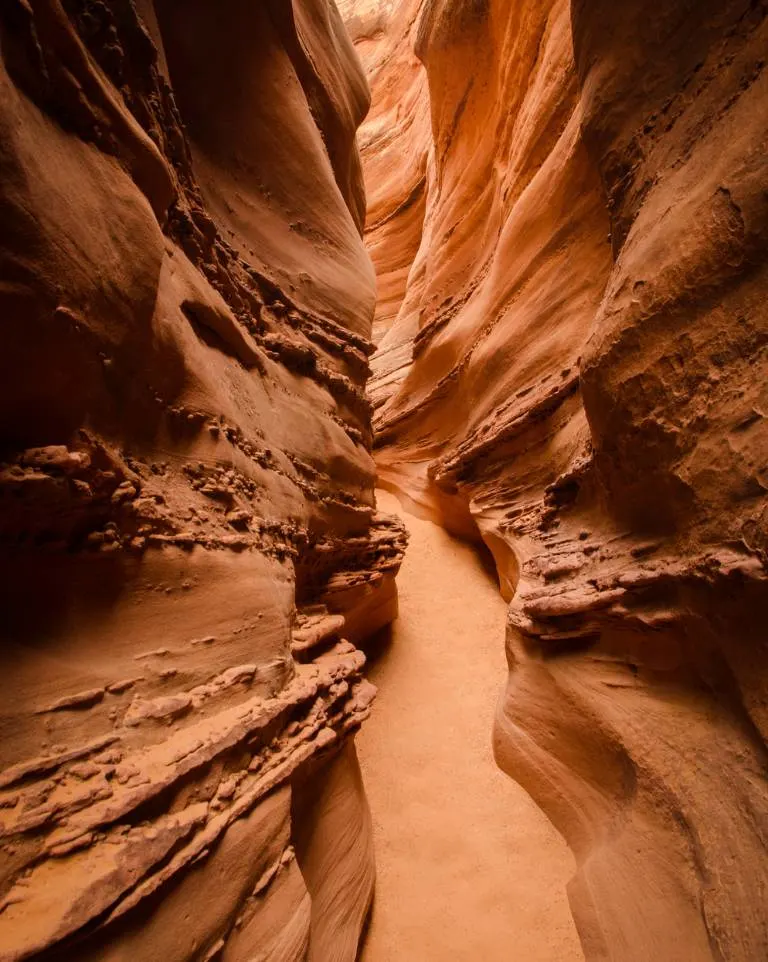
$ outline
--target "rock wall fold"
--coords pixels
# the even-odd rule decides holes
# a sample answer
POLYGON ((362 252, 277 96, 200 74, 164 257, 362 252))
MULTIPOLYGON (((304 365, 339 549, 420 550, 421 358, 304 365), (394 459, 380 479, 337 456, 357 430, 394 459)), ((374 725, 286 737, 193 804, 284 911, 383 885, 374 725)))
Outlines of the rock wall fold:
POLYGON ((410 272, 423 235, 431 146, 431 132, 425 74, 413 50, 418 10, 416 4, 391 0, 340 0, 339 7, 370 84, 372 97, 370 110, 358 132, 358 141, 365 163, 363 170, 366 188, 367 213, 365 227, 365 242, 376 272, 377 296, 372 338, 377 345, 395 321, 407 291, 410 272))
MULTIPOLYGON (((579 865, 569 896, 589 959, 757 959, 768 951, 763 894, 768 886, 766 760, 766 328, 766 4, 674 2, 654 11, 639 3, 438 0, 408 5, 428 89, 431 130, 423 232, 402 303, 373 360, 376 451, 382 481, 422 513, 467 537, 484 540, 495 556, 502 591, 510 601, 507 647, 510 673, 494 736, 497 759, 540 803, 573 847, 579 865)), ((390 208, 402 203, 406 192, 391 184, 390 208)), ((364 167, 375 170, 364 143, 364 167)))
POLYGON ((321 946, 339 937, 338 960, 351 960, 373 887, 367 806, 359 783, 352 739, 374 696, 353 643, 394 617, 394 577, 405 541, 400 527, 375 513, 369 405, 364 395, 374 297, 373 274, 360 237, 364 200, 354 133, 368 105, 367 86, 334 5, 324 0, 172 4, 163 0, 9 0, 0 11, 0 339, 0 579, 3 615, 0 720, 0 959, 247 960, 258 950, 272 959, 328 958, 321 946), (360 829, 354 846, 339 829, 338 805, 360 829), (328 902, 345 885, 345 913, 328 902))

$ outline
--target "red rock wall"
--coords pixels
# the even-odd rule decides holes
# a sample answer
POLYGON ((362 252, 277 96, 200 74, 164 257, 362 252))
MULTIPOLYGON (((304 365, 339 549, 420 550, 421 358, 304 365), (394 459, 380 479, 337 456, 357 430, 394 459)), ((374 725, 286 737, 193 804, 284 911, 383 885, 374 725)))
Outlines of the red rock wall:
POLYGON ((430 162, 431 135, 425 73, 413 49, 418 8, 414 3, 385 0, 340 0, 339 7, 371 88, 371 108, 357 134, 363 163, 367 204, 365 242, 376 272, 377 296, 372 338, 377 345, 396 319, 405 295, 412 266, 422 241, 430 162))
POLYGON ((368 712, 373 688, 361 678, 362 655, 351 643, 390 620, 396 609, 393 577, 404 544, 401 530, 374 512, 369 403, 363 394, 374 300, 373 274, 360 237, 365 202, 353 134, 367 107, 367 86, 334 5, 323 0, 175 4, 164 0, 7 0, 0 9, 0 338, 0 560, 2 659, 0 706, 0 959, 244 961, 260 952, 272 959, 352 960, 372 890, 373 870, 367 810, 350 737, 368 712))
POLYGON ((416 48, 428 81, 434 170, 426 198, 425 227, 402 307, 373 360, 378 463, 382 481, 422 512, 467 537, 482 538, 495 555, 502 591, 511 600, 507 646, 511 674, 494 735, 498 763, 527 788, 566 836, 579 862, 569 894, 587 957, 628 962, 764 958, 768 952, 764 893, 768 884, 766 762, 766 453, 766 122, 766 3, 676 1, 653 10, 640 3, 435 0, 417 5, 416 48))

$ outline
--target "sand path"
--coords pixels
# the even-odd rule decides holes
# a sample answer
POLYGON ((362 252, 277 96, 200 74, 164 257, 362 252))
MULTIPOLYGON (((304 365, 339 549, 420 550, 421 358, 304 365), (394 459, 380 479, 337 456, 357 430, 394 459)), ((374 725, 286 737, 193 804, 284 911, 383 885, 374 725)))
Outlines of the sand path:
POLYGON ((380 508, 403 517, 412 537, 399 578, 400 616, 393 629, 391 644, 372 666, 369 676, 380 689, 374 712, 356 740, 373 817, 377 860, 377 891, 369 933, 361 957, 362 962, 568 962, 584 959, 565 896, 565 885, 575 868, 565 843, 526 793, 496 768, 490 748, 494 708, 505 673, 503 640, 506 605, 472 549, 451 538, 440 527, 405 514, 393 496, 379 491, 380 508))

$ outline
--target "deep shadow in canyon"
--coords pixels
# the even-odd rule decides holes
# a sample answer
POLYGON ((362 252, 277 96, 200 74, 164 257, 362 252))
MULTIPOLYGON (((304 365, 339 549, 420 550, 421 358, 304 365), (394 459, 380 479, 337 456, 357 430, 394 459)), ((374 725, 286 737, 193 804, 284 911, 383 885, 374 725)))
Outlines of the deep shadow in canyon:
POLYGON ((652 9, 638 0, 303 0, 4 0, 0 15, 0 961, 354 962, 374 894, 376 845, 382 870, 365 962, 485 957, 630 962, 756 962, 767 957, 768 435, 768 270, 768 4, 762 0, 675 0, 652 9), (490 551, 500 591, 452 569, 450 533, 490 551), (448 554, 414 548, 398 623, 396 579, 408 537, 399 515, 448 554), (444 624, 450 570, 478 608, 457 607, 461 647, 444 624), (446 798, 442 835, 418 809, 420 796, 435 809, 446 798), (399 498, 378 510, 377 482, 399 498), (392 650, 366 665, 389 631, 392 650), (385 791, 402 776, 396 805, 385 791))

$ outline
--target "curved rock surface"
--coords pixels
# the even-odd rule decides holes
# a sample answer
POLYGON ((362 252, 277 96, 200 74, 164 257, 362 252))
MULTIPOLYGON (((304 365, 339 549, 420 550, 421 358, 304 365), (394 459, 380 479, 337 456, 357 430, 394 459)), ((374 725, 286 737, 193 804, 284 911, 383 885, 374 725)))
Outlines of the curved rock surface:
POLYGON ((767 656, 768 483, 766 271, 768 200, 768 4, 763 0, 673 0, 662 7, 594 0, 342 0, 342 11, 372 82, 373 107, 361 134, 373 270, 361 237, 367 208, 355 132, 369 107, 367 81, 333 0, 112 0, 5 0, 0 8, 0 635, 0 961, 352 962, 373 890, 372 829, 352 739, 375 697, 356 644, 396 616, 395 576, 406 540, 402 526, 375 511, 371 414, 374 409, 380 479, 418 512, 491 549, 508 609, 508 683, 493 732, 496 761, 527 789, 569 841, 578 866, 568 894, 587 959, 629 962, 750 962, 768 957, 767 656))
POLYGON ((426 77, 413 49, 419 5, 401 0, 339 0, 339 8, 364 69, 371 89, 371 108, 358 133, 358 142, 363 162, 367 207, 365 243, 375 269, 378 289, 372 336, 377 345, 395 321, 406 293, 410 271, 422 240, 431 156, 431 132, 426 77))
POLYGON ((400 527, 375 513, 369 404, 364 395, 375 280, 360 237, 365 202, 354 133, 369 104, 366 83, 334 4, 323 0, 175 4, 167 0, 7 0, 0 10, 0 315, 0 575, 3 643, 0 679, 0 959, 243 961, 255 958, 351 962, 373 889, 370 826, 351 739, 374 697, 354 642, 388 621, 396 611, 394 580, 405 539, 400 527))
MULTIPOLYGON (((380 481, 420 513, 491 548, 509 607, 507 697, 496 720, 495 745, 498 763, 527 788, 569 840, 578 861, 569 896, 587 958, 630 962, 764 958, 768 952, 768 836, 766 658, 768 477, 766 276, 768 80, 765 73, 766 3, 673 1, 653 11, 639 2, 414 0, 415 48, 428 80, 432 162, 421 242, 397 317, 379 345, 372 384, 380 481)), ((391 210, 403 202, 401 191, 390 195, 391 210)))

